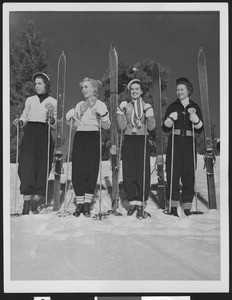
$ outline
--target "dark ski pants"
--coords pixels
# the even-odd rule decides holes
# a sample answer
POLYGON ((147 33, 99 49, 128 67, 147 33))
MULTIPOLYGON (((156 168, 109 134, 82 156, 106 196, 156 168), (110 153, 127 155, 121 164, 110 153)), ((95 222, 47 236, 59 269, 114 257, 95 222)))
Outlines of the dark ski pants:
MULTIPOLYGON (((29 122, 24 129, 24 133, 20 149, 19 162, 18 174, 21 182, 20 187, 20 193, 26 195, 32 195, 36 194, 45 196, 46 192, 47 168, 48 137, 48 125, 44 123, 36 122, 29 122)), ((50 142, 49 173, 52 165, 52 160, 54 148, 54 143, 51 135, 50 142)))
MULTIPOLYGON (((177 207, 180 199, 180 179, 182 184, 182 205, 183 209, 191 209, 191 205, 193 200, 194 192, 194 171, 193 148, 193 137, 189 136, 184 136, 174 135, 174 150, 173 169, 172 192, 172 196, 171 198, 172 202, 172 206, 177 207)), ((170 196, 171 171, 171 162, 172 140, 171 134, 169 137, 167 151, 166 169, 167 173, 167 184, 168 182, 167 197, 169 200, 170 196)))
MULTIPOLYGON (((145 139, 144 135, 125 135, 123 147, 122 159, 123 175, 123 183, 126 195, 127 201, 143 201, 143 186, 144 152, 144 145, 145 139)), ((149 198, 150 183, 150 152, 149 143, 147 140, 146 155, 145 178, 145 201, 149 198)))
POLYGON ((77 131, 74 137, 72 155, 72 181, 76 197, 77 196, 82 196, 86 194, 94 194, 94 192, 98 176, 99 169, 100 149, 100 145, 99 132, 95 131, 77 131))

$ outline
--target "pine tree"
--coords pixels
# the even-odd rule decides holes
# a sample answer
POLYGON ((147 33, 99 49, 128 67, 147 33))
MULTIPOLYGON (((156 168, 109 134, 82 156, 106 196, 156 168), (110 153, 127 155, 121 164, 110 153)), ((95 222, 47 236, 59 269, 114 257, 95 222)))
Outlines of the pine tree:
MULTIPOLYGON (((34 22, 31 19, 27 24, 26 29, 22 31, 17 35, 16 40, 11 43, 10 52, 10 120, 11 124, 10 129, 10 145, 11 157, 10 155, 11 162, 15 162, 16 146, 16 129, 12 122, 16 117, 21 115, 23 110, 25 101, 28 96, 33 95, 34 91, 34 86, 32 80, 32 75, 38 71, 42 72, 49 73, 49 67, 46 61, 45 52, 45 40, 41 38, 41 33, 37 29, 34 22)), ((22 132, 20 135, 22 138, 22 132)))

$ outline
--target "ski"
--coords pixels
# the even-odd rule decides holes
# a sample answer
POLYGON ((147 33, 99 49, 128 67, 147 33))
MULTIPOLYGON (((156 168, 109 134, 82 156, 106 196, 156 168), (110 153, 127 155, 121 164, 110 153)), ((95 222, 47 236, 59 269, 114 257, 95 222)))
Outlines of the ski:
POLYGON ((58 64, 57 83, 57 116, 56 139, 56 144, 54 158, 54 198, 53 209, 54 211, 58 211, 60 207, 60 181, 62 169, 63 161, 62 147, 63 125, 64 110, 65 88, 66 66, 66 58, 64 53, 63 51, 59 58, 58 64))
POLYGON ((163 147, 163 143, 162 120, 162 111, 161 88, 161 83, 160 76, 159 67, 157 63, 154 63, 154 65, 152 71, 152 78, 153 82, 152 87, 153 102, 153 106, 155 114, 156 126, 155 132, 156 146, 156 166, 158 181, 158 194, 159 206, 161 209, 165 209, 166 207, 165 181, 164 176, 164 170, 163 147))
POLYGON ((116 50, 111 45, 109 53, 109 59, 110 81, 110 104, 111 126, 111 143, 110 154, 111 158, 112 178, 112 191, 111 195, 112 205, 112 213, 117 211, 118 205, 118 186, 119 166, 118 156, 119 157, 118 141, 117 120, 116 113, 118 105, 118 58, 116 50))
POLYGON ((203 119, 204 126, 205 146, 205 155, 204 157, 206 169, 207 183, 208 191, 209 205, 209 209, 217 209, 216 200, 215 190, 214 171, 214 163, 215 157, 213 147, 213 143, 211 133, 210 117, 209 108, 208 90, 207 73, 206 61, 204 53, 201 47, 198 54, 198 74, 201 100, 203 119))

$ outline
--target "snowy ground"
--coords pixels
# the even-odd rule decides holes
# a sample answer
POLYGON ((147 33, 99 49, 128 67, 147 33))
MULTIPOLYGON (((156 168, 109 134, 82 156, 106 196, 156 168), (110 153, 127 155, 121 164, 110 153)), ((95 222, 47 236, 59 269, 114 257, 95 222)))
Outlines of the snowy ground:
MULTIPOLYGON (((197 183, 197 190, 200 194, 200 200, 198 200, 198 209, 206 213, 202 215, 193 215, 186 217, 179 208, 179 218, 165 215, 150 197, 146 209, 153 217, 139 220, 134 216, 130 217, 126 216, 125 203, 120 203, 119 211, 124 215, 120 217, 111 215, 105 219, 99 220, 87 218, 82 215, 78 218, 71 215, 64 217, 58 217, 55 212, 44 214, 15 217, 10 218, 11 233, 10 280, 186 280, 199 281, 220 280, 220 196, 219 171, 220 157, 218 157, 215 166, 215 175, 217 204, 218 210, 207 210, 207 191, 205 170, 202 156, 198 156, 198 168, 196 173, 197 183)), ((16 209, 14 204, 15 194, 15 165, 11 164, 11 212, 22 211, 22 198, 17 190, 17 197, 16 209)), ((105 188, 102 188, 102 210, 106 211, 111 208, 110 203, 110 198, 105 188)), ((104 161, 103 166, 103 176, 111 176, 109 161, 104 161)), ((72 190, 68 190, 66 204, 70 204, 68 210, 72 211, 74 207, 69 200, 72 195, 72 190)), ((152 172, 151 184, 157 183, 156 172, 152 172)), ((93 215, 98 212, 98 198, 92 210, 93 215)), ((151 157, 151 166, 154 166, 155 159, 151 157)), ((63 183, 67 175, 63 175, 62 179, 63 183)))

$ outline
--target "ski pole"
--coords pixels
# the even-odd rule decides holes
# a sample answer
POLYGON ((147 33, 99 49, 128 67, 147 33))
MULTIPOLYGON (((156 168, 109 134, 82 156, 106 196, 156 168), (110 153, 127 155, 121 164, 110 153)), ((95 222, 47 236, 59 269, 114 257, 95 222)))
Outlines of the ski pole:
POLYGON ((146 169, 146 154, 147 138, 147 121, 145 116, 145 128, 144 143, 144 153, 143 168, 143 209, 142 207, 143 211, 143 216, 144 214, 145 198, 145 185, 146 169))
POLYGON ((15 190, 14 205, 14 214, 18 214, 16 212, 16 206, 17 196, 17 192, 18 176, 18 160, 19 154, 18 156, 19 148, 19 124, 17 124, 16 129, 17 129, 16 138, 16 173, 15 186, 15 190))
POLYGON ((45 202, 45 206, 47 206, 48 198, 48 186, 49 172, 50 154, 50 132, 51 134, 50 130, 51 128, 50 119, 53 105, 51 103, 47 103, 45 106, 48 110, 48 139, 47 156, 47 171, 46 176, 47 174, 46 181, 46 187, 45 202))
POLYGON ((196 201, 196 212, 198 212, 198 198, 197 193, 196 178, 196 173, 195 175, 196 167, 196 162, 195 147, 195 132, 194 125, 192 122, 192 126, 193 140, 193 155, 194 171, 194 190, 196 201))
POLYGON ((70 127, 69 133, 68 148, 67 166, 66 175, 65 187, 64 202, 64 213, 66 213, 66 201, 67 189, 68 175, 69 171, 70 157, 71 141, 72 128, 73 118, 71 118, 70 127))
POLYGON ((99 199, 99 217, 101 220, 101 206, 102 202, 101 204, 102 198, 101 199, 102 195, 101 196, 102 189, 102 137, 101 122, 101 118, 100 116, 99 125, 99 130, 100 146, 100 182, 99 199))
POLYGON ((119 149, 118 163, 117 178, 117 183, 116 198, 116 206, 115 210, 117 210, 118 206, 119 190, 119 179, 120 171, 121 157, 122 141, 123 134, 123 130, 121 130, 120 134, 119 149))
POLYGON ((169 212, 171 212, 172 197, 173 181, 173 166, 174 150, 174 125, 173 123, 172 130, 172 141, 171 156, 171 171, 170 186, 169 204, 169 212))

